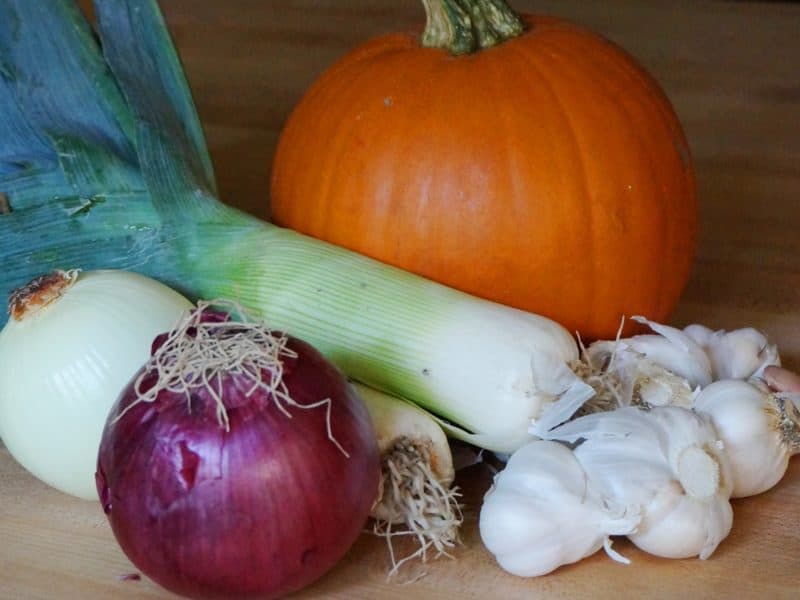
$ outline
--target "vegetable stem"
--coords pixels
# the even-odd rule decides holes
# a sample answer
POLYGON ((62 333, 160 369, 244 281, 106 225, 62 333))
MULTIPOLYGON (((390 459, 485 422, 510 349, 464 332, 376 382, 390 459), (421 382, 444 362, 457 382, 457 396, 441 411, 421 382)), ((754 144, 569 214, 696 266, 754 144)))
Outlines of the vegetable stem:
POLYGON ((446 49, 453 54, 466 54, 489 48, 520 35, 524 29, 522 21, 504 0, 422 0, 427 16, 426 26, 421 39, 423 47, 446 49))
POLYGON ((10 316, 16 321, 20 321, 57 299, 76 281, 78 270, 65 271, 58 270, 37 277, 29 283, 15 290, 10 294, 8 310, 10 316))

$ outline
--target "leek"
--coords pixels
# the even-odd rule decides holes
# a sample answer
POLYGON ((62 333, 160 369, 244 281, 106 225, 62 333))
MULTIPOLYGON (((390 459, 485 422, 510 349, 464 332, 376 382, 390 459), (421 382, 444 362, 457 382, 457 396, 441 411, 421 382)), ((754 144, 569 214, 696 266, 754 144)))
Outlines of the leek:
POLYGON ((6 293, 39 274, 56 269, 126 269, 154 277, 193 299, 224 297, 242 304, 267 322, 313 344, 352 378, 420 405, 440 419, 448 434, 488 449, 510 452, 530 439, 529 426, 536 420, 546 428, 567 419, 585 398, 588 389, 564 367, 579 358, 573 337, 553 321, 468 296, 336 247, 260 221, 218 201, 211 163, 197 115, 176 53, 155 0, 95 0, 98 39, 72 0, 0 0, 0 192, 6 199, 0 218, 1 291, 6 293))
POLYGON ((436 557, 444 555, 459 542, 459 531, 463 518, 458 500, 460 492, 452 486, 455 476, 452 454, 445 433, 427 413, 415 405, 355 382, 354 386, 367 408, 375 429, 382 463, 381 490, 370 515, 374 519, 373 533, 386 539, 392 564, 390 575, 395 574, 404 563, 418 557, 425 563, 429 550, 434 550, 436 557), (398 561, 392 541, 397 536, 411 536, 417 543, 418 549, 398 561))

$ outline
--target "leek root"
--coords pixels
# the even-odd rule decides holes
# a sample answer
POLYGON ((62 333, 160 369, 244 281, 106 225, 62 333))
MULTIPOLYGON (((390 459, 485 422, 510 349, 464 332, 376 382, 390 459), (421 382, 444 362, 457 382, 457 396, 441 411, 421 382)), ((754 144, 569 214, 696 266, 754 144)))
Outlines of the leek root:
POLYGON ((425 561, 430 549, 436 550, 436 556, 445 555, 458 543, 458 534, 462 519, 458 488, 452 487, 455 474, 449 444, 443 431, 429 415, 414 405, 365 386, 356 384, 357 389, 369 412, 378 437, 378 445, 382 460, 382 481, 381 492, 371 515, 374 519, 373 533, 386 538, 392 563, 390 575, 396 573, 404 563, 418 557, 425 561), (399 560, 395 556, 393 537, 410 536, 416 539, 419 547, 415 552, 399 560))

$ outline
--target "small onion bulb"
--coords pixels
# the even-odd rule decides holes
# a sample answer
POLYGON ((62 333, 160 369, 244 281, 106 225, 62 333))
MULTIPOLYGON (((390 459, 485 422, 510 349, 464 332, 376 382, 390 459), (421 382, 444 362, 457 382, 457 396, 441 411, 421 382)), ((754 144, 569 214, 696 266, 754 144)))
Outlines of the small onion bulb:
POLYGON ((97 500, 94 475, 100 439, 108 412, 125 384, 149 357, 151 343, 157 334, 170 329, 191 304, 181 295, 157 281, 131 272, 104 270, 91 272, 61 271, 40 277, 12 294, 9 310, 11 316, 0 334, 0 434, 11 455, 34 476, 63 492, 86 499, 97 500))
POLYGON ((118 543, 136 568, 168 590, 194 598, 278 598, 307 586, 339 562, 361 533, 378 493, 381 467, 376 436, 367 410, 340 371, 309 344, 249 319, 239 306, 217 299, 213 306, 231 306, 243 321, 202 302, 171 331, 157 338, 151 358, 125 388, 109 413, 98 454, 97 491, 118 543))

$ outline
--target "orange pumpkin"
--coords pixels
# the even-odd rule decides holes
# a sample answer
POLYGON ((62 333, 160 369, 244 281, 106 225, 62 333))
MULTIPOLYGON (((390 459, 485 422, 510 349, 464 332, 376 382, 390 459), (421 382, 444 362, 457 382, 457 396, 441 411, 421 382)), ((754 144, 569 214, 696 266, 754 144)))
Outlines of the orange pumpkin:
MULTIPOLYGON (((375 38, 344 57, 318 79, 291 114, 279 141, 272 174, 271 213, 275 222, 482 297, 551 317, 587 339, 614 337, 623 315, 641 314, 663 322, 676 304, 688 278, 693 257, 697 225, 695 184, 689 149, 677 117, 661 88, 632 58, 611 42, 569 23, 551 18, 524 16, 524 32, 494 46, 463 55, 420 45, 418 31, 375 38)), ((458 4, 433 0, 427 4, 458 4)))

